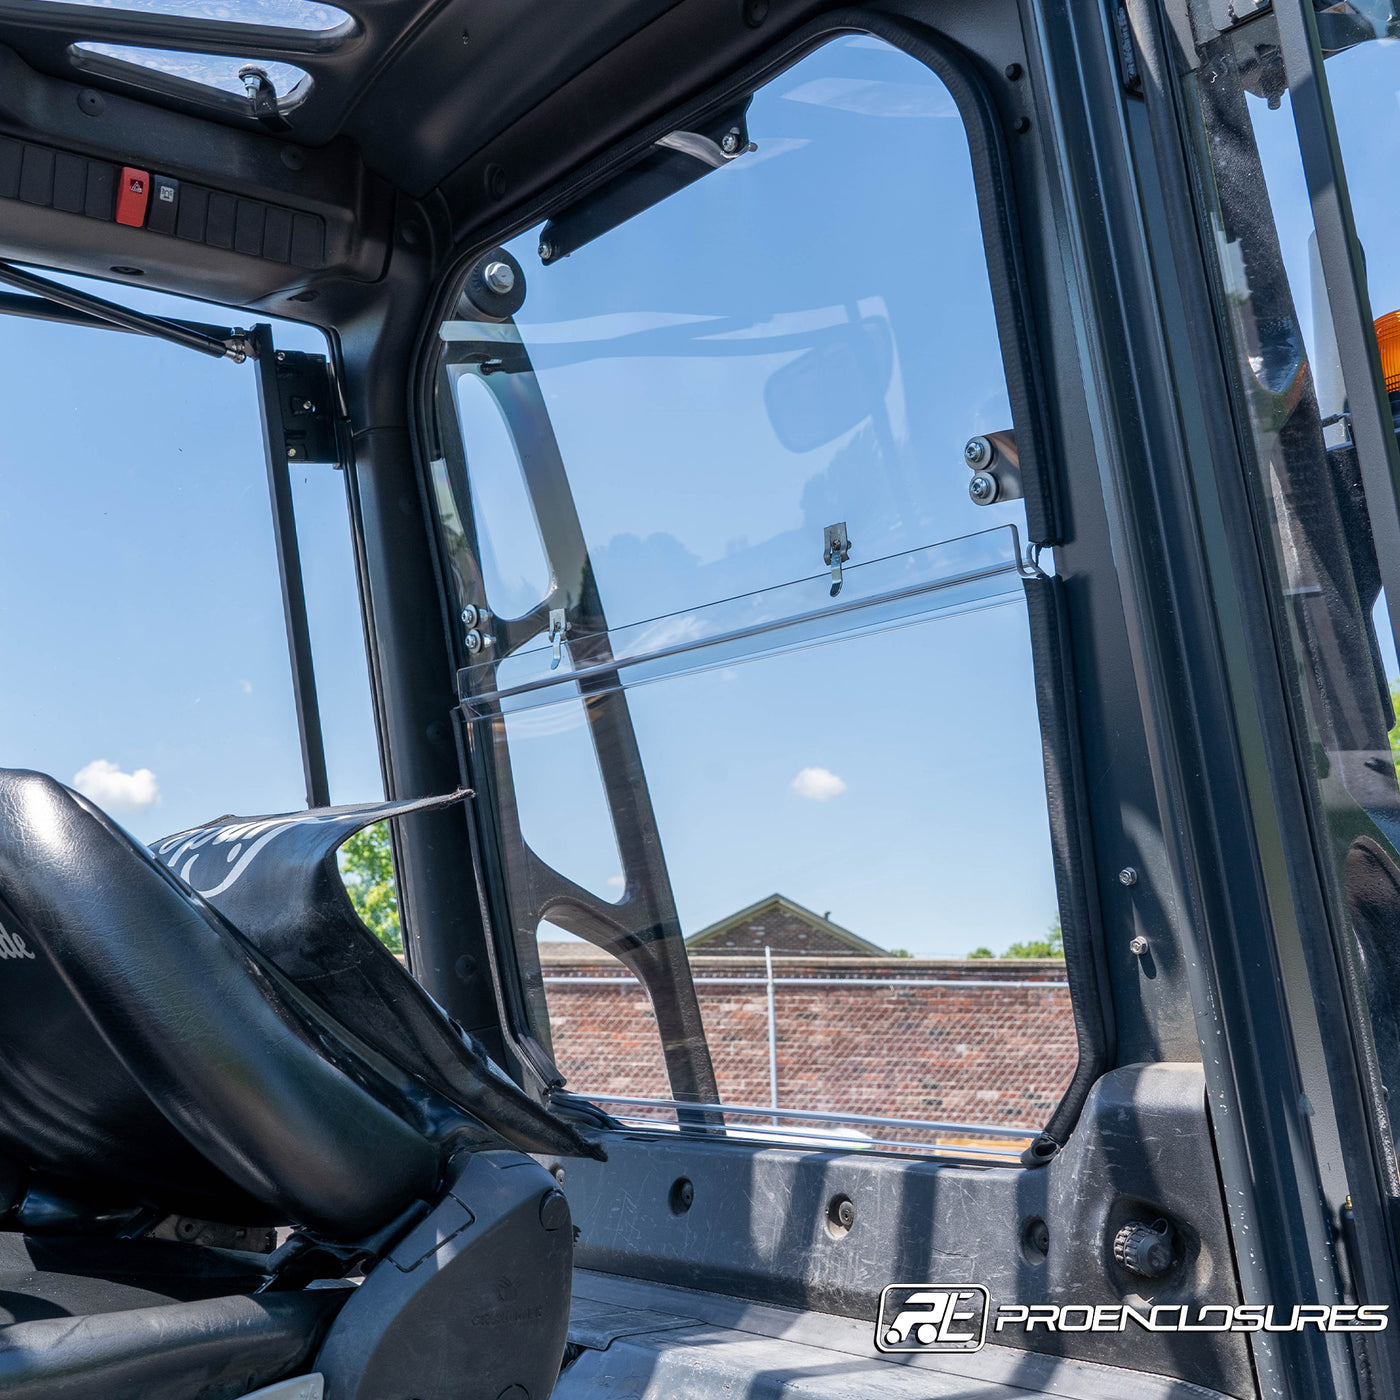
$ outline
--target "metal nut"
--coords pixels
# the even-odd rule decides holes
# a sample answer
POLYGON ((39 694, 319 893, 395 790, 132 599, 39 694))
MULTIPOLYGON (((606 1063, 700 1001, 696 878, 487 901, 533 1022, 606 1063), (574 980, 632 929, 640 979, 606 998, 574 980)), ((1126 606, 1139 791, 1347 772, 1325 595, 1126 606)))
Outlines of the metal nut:
POLYGON ((1118 877, 1120 883, 1126 887, 1133 887, 1138 881, 1138 873, 1135 868, 1128 866, 1120 870, 1118 877))
POLYGON ((1129 945, 1131 951, 1136 955, 1140 957, 1146 954, 1148 950, 1148 941, 1145 937, 1138 935, 1133 938, 1129 945))
POLYGON ((515 273, 510 265, 501 261, 493 261, 484 268, 483 279, 488 288, 499 295, 505 295, 511 292, 515 284, 515 273))

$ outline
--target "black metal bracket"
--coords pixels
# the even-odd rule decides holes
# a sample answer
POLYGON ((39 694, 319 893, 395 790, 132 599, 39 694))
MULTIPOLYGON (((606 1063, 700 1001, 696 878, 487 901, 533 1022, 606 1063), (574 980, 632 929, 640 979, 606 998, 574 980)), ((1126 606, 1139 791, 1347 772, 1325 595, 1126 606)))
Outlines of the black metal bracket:
POLYGON ((260 369, 260 382, 277 400, 278 443, 287 463, 327 463, 343 466, 336 434, 335 392, 329 365, 324 356, 302 352, 271 349, 270 328, 258 326, 254 333, 260 369), (257 333, 265 329, 269 331, 267 343, 272 358, 269 366, 257 333))

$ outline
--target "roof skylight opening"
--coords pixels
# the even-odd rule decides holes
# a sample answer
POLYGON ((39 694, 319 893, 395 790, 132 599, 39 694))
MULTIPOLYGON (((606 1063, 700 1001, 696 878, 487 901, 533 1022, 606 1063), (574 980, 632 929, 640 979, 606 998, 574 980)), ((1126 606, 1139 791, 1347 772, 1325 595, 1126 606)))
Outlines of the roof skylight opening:
MULTIPOLYGON (((239 69, 253 62, 264 71, 278 94, 279 107, 304 82, 309 82, 309 75, 302 69, 288 63, 221 55, 184 52, 98 42, 82 41, 71 46, 79 67, 97 67, 83 62, 85 55, 108 59, 243 98, 247 96, 245 84, 239 76, 239 69)), ((139 81, 139 74, 129 74, 130 79, 139 81)), ((217 8, 239 8, 234 5, 217 8)))
POLYGON ((224 23, 323 33, 334 30, 350 21, 350 15, 340 8, 314 0, 42 0, 43 4, 80 5, 113 11, 224 23))

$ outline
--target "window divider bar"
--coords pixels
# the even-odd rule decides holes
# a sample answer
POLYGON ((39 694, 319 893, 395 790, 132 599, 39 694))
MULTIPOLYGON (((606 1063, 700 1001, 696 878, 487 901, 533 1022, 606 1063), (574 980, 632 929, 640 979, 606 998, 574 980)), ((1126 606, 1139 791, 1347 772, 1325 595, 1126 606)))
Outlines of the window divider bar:
POLYGON ((1273 8, 1317 241, 1318 252, 1346 390, 1352 439, 1356 447, 1372 528, 1374 545, 1392 630, 1400 646, 1400 452, 1376 340, 1360 242, 1356 230, 1311 0, 1280 0, 1273 8))
POLYGON ((327 770, 288 464, 275 352, 271 326, 260 322, 250 334, 256 362, 259 406, 264 440, 271 506, 308 808, 330 806, 327 770))

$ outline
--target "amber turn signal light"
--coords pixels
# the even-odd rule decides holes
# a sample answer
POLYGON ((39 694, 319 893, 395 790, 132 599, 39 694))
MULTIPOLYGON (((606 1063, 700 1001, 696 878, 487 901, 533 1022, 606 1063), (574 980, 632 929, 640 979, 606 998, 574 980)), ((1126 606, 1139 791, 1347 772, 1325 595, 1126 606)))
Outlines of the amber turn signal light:
POLYGON ((1392 311, 1376 319, 1374 324, 1379 346, 1386 390, 1389 395, 1400 391, 1400 311, 1392 311))

